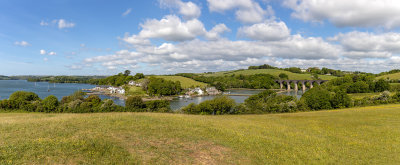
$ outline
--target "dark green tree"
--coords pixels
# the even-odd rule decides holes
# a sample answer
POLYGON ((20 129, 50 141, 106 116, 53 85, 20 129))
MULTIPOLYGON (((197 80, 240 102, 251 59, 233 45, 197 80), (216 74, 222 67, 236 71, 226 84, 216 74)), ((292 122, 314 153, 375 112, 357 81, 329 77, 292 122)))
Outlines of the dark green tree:
POLYGON ((128 111, 142 111, 145 106, 145 105, 141 97, 137 96, 133 96, 135 97, 128 97, 125 103, 125 105, 128 111))
POLYGON ((288 75, 284 73, 280 73, 279 76, 279 78, 284 80, 289 79, 289 76, 288 75))
POLYGON ((42 101, 42 104, 44 112, 55 112, 59 104, 57 97, 53 96, 55 95, 51 95, 47 97, 42 101))
POLYGON ((303 94, 302 98, 301 98, 308 107, 313 110, 330 109, 332 108, 330 100, 331 100, 331 95, 329 91, 320 87, 314 87, 303 94))
POLYGON ((124 76, 129 76, 131 72, 130 70, 125 70, 124 72, 124 76))
POLYGON ((377 92, 382 92, 390 89, 390 85, 388 81, 386 81, 383 79, 379 79, 379 80, 375 82, 374 91, 377 92))

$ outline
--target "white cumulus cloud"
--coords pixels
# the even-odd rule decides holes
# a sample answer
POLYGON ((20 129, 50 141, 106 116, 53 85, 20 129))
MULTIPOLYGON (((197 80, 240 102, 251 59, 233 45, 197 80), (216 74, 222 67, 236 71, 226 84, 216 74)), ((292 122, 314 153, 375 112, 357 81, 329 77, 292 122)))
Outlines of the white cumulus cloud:
POLYGON ((391 28, 400 27, 400 1, 396 0, 284 0, 283 5, 294 10, 293 11, 292 16, 305 21, 320 22, 327 20, 339 27, 373 27, 382 26, 386 28, 391 28))
POLYGON ((237 19, 242 22, 245 23, 253 24, 254 23, 258 23, 262 22, 265 18, 269 16, 269 17, 274 16, 274 12, 271 6, 269 6, 265 9, 262 8, 259 3, 256 2, 252 0, 207 0, 210 12, 224 12, 228 10, 235 10, 235 14, 237 19))
POLYGON ((378 34, 366 32, 353 31, 346 33, 341 33, 335 36, 336 37, 329 38, 329 40, 339 42, 340 44, 346 52, 344 52, 344 55, 349 57, 356 58, 386 58, 390 57, 394 54, 400 54, 400 33, 389 32, 385 33, 378 34))
POLYGON ((263 23, 254 24, 250 26, 245 26, 240 28, 238 31, 239 36, 243 36, 251 39, 263 41, 276 41, 286 39, 290 36, 290 31, 284 22, 280 21, 281 22, 271 21, 267 21, 263 23))
POLYGON ((179 15, 180 13, 183 17, 183 18, 188 20, 200 17, 201 13, 201 10, 199 6, 192 2, 191 1, 187 2, 183 2, 180 0, 160 0, 160 4, 162 7, 177 8, 179 9, 179 15))
POLYGON ((206 31, 202 22, 196 19, 189 20, 183 23, 180 18, 174 15, 168 15, 160 20, 152 19, 148 20, 143 24, 141 24, 142 29, 139 34, 140 37, 145 38, 160 38, 169 41, 180 41, 191 40, 195 38, 200 35, 204 35, 206 31))

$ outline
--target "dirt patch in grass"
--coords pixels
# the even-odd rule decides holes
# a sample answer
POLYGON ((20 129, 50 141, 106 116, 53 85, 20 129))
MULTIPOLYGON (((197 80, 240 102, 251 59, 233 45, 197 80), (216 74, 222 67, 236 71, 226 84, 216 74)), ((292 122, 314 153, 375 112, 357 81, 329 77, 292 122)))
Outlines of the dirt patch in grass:
POLYGON ((112 139, 113 138, 119 141, 120 145, 126 149, 130 153, 135 156, 140 157, 142 163, 147 164, 158 164, 168 162, 168 164, 205 164, 209 165, 216 164, 232 164, 234 161, 230 155, 232 154, 231 149, 214 143, 205 141, 195 142, 189 142, 184 140, 178 139, 165 138, 143 137, 138 136, 134 135, 121 135, 117 136, 113 135, 112 139))

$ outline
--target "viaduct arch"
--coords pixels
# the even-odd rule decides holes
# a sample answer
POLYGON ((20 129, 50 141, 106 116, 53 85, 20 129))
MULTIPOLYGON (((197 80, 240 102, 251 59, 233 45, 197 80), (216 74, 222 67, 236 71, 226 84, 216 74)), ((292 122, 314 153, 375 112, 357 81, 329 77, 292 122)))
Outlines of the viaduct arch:
POLYGON ((310 84, 310 88, 313 88, 313 83, 315 82, 319 85, 321 85, 323 83, 329 81, 327 80, 276 80, 274 81, 280 84, 280 89, 283 89, 284 85, 284 82, 286 82, 287 86, 287 90, 291 90, 291 86, 290 83, 294 82, 294 90, 299 90, 298 87, 298 83, 300 82, 302 87, 301 87, 303 91, 306 90, 306 85, 305 85, 308 81, 310 84))

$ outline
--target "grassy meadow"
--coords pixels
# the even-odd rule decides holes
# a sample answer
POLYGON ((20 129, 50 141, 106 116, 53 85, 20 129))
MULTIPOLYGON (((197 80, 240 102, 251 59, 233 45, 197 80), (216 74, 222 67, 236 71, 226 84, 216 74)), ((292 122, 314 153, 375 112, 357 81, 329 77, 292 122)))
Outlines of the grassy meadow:
POLYGON ((186 89, 187 88, 189 88, 193 86, 194 87, 205 87, 208 85, 205 83, 196 81, 192 79, 180 76, 155 76, 153 77, 162 78, 166 80, 174 81, 178 81, 180 82, 182 87, 186 89))
POLYGON ((382 79, 380 78, 394 80, 399 80, 400 78, 400 73, 392 73, 394 74, 390 74, 376 77, 376 79, 382 79))
POLYGON ((19 113, 0 113, 0 164, 400 164, 400 105, 384 105, 380 106, 324 111, 283 114, 249 115, 233 115, 211 116, 150 113, 117 113, 71 114, 19 113))
MULTIPOLYGON (((289 79, 302 80, 312 80, 311 74, 302 74, 294 73, 287 71, 276 69, 257 69, 251 70, 243 70, 227 71, 211 73, 204 73, 200 75, 209 76, 222 76, 235 74, 236 75, 241 75, 239 74, 245 75, 264 74, 270 74, 274 76, 278 77, 280 73, 284 73, 288 75, 289 79)), ((319 75, 319 79, 320 78, 324 80, 330 80, 337 77, 333 76, 323 75, 319 75)))

